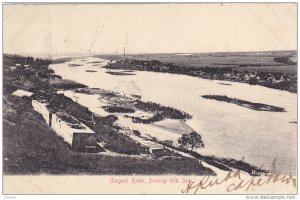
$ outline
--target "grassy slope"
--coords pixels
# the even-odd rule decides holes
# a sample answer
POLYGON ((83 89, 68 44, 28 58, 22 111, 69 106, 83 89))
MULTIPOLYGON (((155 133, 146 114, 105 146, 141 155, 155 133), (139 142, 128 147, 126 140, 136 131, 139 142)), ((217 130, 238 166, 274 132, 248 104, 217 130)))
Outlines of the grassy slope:
POLYGON ((150 174, 211 174, 212 171, 201 166, 196 160, 185 158, 169 158, 159 159, 119 157, 115 157, 93 154, 89 154, 74 152, 69 149, 69 145, 64 142, 62 138, 58 137, 54 131, 48 127, 39 114, 32 110, 29 100, 25 100, 17 97, 9 96, 4 96, 3 147, 3 170, 5 174, 38 174, 42 173, 59 174, 150 174))
MULTIPOLYGON (((195 159, 185 158, 151 158, 115 157, 107 156, 96 154, 88 154, 71 151, 68 144, 65 143, 61 137, 57 136, 55 132, 48 126, 40 115, 34 111, 31 105, 30 99, 19 98, 11 95, 11 92, 16 88, 23 87, 22 82, 27 80, 29 88, 36 90, 38 85, 31 82, 31 79, 24 78, 17 81, 10 74, 8 68, 15 63, 9 57, 4 57, 4 64, 3 68, 4 72, 3 111, 3 170, 4 174, 39 174, 43 173, 56 174, 214 174, 211 170, 204 167, 195 159)), ((69 106, 70 112, 74 109, 69 106)), ((47 89, 47 85, 44 85, 45 89, 47 89)))

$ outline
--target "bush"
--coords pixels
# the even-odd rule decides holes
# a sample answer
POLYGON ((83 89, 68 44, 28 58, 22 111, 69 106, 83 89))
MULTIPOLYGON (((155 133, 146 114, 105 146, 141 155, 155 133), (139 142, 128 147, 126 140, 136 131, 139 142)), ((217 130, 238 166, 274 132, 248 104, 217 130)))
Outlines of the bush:
POLYGON ((102 106, 102 109, 103 107, 105 111, 111 113, 133 113, 136 111, 133 109, 124 107, 112 106, 102 106))

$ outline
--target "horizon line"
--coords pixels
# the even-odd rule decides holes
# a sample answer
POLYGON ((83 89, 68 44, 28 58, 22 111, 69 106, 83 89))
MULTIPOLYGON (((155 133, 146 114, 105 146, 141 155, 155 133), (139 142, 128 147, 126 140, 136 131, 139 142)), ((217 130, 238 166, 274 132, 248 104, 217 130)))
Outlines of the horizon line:
MULTIPOLYGON (((266 50, 240 51, 215 51, 195 52, 156 52, 158 53, 150 52, 144 52, 136 53, 138 52, 127 53, 124 55, 136 55, 155 54, 206 54, 213 53, 211 54, 222 53, 255 53, 274 52, 298 52, 298 49, 293 49, 295 50, 266 50)), ((123 53, 101 52, 89 53, 76 52, 70 53, 46 54, 48 53, 33 53, 29 54, 25 53, 7 53, 3 52, 3 55, 17 55, 22 56, 41 57, 47 57, 72 56, 80 56, 80 55, 84 56, 88 55, 92 56, 101 55, 123 55, 123 53)))

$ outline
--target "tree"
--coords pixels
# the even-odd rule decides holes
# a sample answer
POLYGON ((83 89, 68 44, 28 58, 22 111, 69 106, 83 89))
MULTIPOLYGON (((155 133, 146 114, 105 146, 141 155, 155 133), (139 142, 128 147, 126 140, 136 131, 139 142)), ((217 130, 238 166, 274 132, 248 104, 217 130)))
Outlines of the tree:
POLYGON ((192 131, 194 132, 183 134, 178 140, 178 144, 179 142, 180 147, 187 148, 191 148, 191 150, 192 152, 194 148, 204 148, 204 143, 203 143, 201 135, 196 132, 192 131))

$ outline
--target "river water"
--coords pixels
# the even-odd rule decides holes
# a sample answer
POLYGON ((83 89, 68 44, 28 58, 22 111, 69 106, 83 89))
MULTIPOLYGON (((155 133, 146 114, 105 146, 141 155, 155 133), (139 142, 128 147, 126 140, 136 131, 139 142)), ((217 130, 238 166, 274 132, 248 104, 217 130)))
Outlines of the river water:
MULTIPOLYGON (((247 84, 221 81, 232 85, 223 85, 218 81, 202 79, 188 76, 164 73, 136 71, 132 72, 136 75, 121 76, 105 73, 108 71, 118 71, 116 70, 108 70, 100 67, 107 64, 108 60, 92 57, 77 59, 64 63, 51 65, 51 68, 64 79, 69 79, 86 85, 92 88, 98 88, 115 91, 128 95, 132 94, 141 95, 143 101, 150 101, 179 109, 188 113, 194 117, 190 120, 186 120, 188 125, 202 135, 203 140, 205 144, 205 148, 196 150, 202 154, 241 159, 244 155, 247 162, 270 169, 273 160, 277 158, 276 170, 282 173, 295 175, 296 171, 297 137, 297 123, 290 123, 297 120, 297 95, 286 91, 282 91, 259 86, 251 86, 247 84), (202 95, 225 95, 232 98, 236 98, 257 103, 262 103, 285 108, 286 112, 275 112, 257 111, 224 102, 201 98, 202 95), (70 63, 81 65, 74 67, 69 66, 70 63), (92 70, 97 72, 85 71, 87 70, 92 70)), ((179 137, 178 133, 170 132, 160 129, 150 129, 151 125, 131 124, 133 126, 141 126, 133 128, 147 130, 149 135, 165 139, 170 138, 174 139, 179 137)), ((90 110, 97 113, 96 98, 90 95, 80 94, 85 95, 85 100, 78 103, 90 108, 90 110)), ((121 123, 126 124, 122 118, 121 123)))

